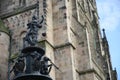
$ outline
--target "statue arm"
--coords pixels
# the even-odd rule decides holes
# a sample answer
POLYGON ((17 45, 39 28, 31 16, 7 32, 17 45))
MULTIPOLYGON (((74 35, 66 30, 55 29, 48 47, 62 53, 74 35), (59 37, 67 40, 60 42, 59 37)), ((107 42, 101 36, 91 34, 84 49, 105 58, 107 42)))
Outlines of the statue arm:
POLYGON ((41 18, 42 16, 42 21, 41 19, 40 24, 43 23, 44 18, 42 14, 41 18))

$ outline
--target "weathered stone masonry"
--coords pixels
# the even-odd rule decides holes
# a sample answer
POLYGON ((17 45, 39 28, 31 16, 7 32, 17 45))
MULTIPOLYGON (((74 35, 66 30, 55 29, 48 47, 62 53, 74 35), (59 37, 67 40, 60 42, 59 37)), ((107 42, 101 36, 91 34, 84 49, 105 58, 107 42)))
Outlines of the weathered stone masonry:
POLYGON ((10 36, 9 32, 10 30, 12 35, 11 46, 12 44, 11 51, 12 53, 11 58, 20 53, 21 50, 23 45, 23 37, 25 36, 27 28, 27 23, 31 20, 33 15, 39 15, 40 20, 42 15, 44 18, 43 26, 39 31, 38 44, 46 50, 46 55, 61 69, 59 70, 55 69, 53 66, 52 71, 50 74, 53 79, 54 80, 104 80, 108 79, 113 80, 111 76, 113 73, 111 64, 110 60, 109 51, 107 43, 107 39, 103 36, 103 39, 100 33, 99 21, 98 20, 99 18, 97 12, 96 4, 95 0, 39 0, 39 14, 37 14, 36 6, 37 0, 1 0, 0 3, 0 20, 1 18, 0 25, 0 80, 7 80, 7 62, 10 46, 9 48, 10 40, 9 41, 10 36), (5 74, 1 74, 1 72, 3 73, 5 74))

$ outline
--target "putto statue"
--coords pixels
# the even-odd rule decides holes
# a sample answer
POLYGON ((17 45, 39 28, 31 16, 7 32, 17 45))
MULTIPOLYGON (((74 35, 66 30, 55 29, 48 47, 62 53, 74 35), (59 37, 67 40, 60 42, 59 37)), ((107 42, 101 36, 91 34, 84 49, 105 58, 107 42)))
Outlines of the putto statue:
POLYGON ((33 16, 32 19, 32 21, 26 25, 28 26, 27 30, 28 28, 28 33, 26 35, 23 40, 24 46, 24 47, 31 46, 35 46, 37 42, 38 32, 38 31, 42 26, 42 22, 43 24, 44 17, 42 15, 42 20, 39 22, 36 16, 33 16))

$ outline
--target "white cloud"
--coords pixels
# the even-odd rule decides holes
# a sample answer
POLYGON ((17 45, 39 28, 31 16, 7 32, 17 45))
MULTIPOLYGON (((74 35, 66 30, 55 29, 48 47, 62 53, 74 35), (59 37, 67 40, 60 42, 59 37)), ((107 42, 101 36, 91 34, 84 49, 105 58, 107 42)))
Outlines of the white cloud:
POLYGON ((120 26, 120 9, 119 4, 120 6, 120 1, 118 0, 96 0, 97 2, 98 11, 100 18, 100 24, 101 28, 104 28, 110 31, 115 31, 113 30, 117 29, 118 26, 120 26))

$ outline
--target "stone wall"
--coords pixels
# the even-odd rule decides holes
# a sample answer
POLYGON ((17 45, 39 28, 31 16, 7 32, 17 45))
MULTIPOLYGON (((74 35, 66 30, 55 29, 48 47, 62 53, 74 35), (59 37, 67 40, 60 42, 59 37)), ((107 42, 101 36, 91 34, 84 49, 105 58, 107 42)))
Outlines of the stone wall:
POLYGON ((75 80, 76 75, 75 77, 74 73, 75 75, 74 71, 75 73, 74 65, 74 61, 73 50, 72 46, 68 45, 69 46, 60 47, 62 48, 57 48, 55 51, 55 62, 58 67, 59 65, 59 69, 61 70, 56 70, 55 73, 56 80, 67 80, 65 79, 71 80, 75 80))
POLYGON ((8 34, 4 33, 5 32, 0 32, 0 80, 7 80, 7 77, 8 67, 7 64, 8 66, 8 62, 9 48, 9 38, 8 34))

